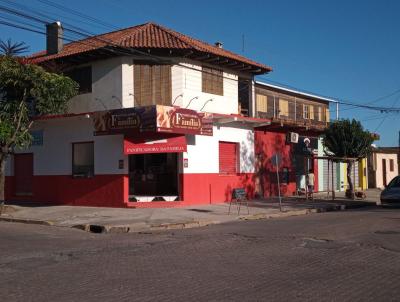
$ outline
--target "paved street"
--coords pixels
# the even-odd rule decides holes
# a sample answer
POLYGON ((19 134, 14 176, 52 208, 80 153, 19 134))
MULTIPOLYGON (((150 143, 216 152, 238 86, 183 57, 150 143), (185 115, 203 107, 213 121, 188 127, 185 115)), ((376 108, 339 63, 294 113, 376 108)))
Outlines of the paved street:
POLYGON ((371 207, 362 209, 265 220, 237 222, 185 230, 136 234, 95 234, 67 228, 0 222, 0 291, 3 301, 295 301, 397 301, 400 294, 400 209, 378 209, 371 207))

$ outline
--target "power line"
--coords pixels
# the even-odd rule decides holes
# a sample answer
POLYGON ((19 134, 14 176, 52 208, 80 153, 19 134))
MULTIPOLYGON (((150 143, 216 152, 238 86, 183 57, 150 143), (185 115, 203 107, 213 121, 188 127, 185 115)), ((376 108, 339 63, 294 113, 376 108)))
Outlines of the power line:
MULTIPOLYGON (((363 104, 357 103, 349 101, 341 100, 340 99, 336 97, 318 94, 317 96, 323 98, 331 99, 338 103, 342 105, 351 106, 377 111, 381 111, 382 113, 389 112, 393 112, 400 113, 400 108, 398 107, 396 108, 392 107, 392 108, 380 106, 371 106, 367 104, 369 103, 363 104)), ((306 90, 297 88, 289 85, 267 79, 265 77, 259 76, 259 77, 264 79, 267 82, 274 84, 274 83, 282 87, 291 89, 296 90, 302 93, 314 94, 314 93, 306 90)), ((400 92, 400 88, 390 94, 391 95, 393 95, 399 92, 400 92)), ((382 99, 386 96, 378 98, 378 99, 382 99)), ((345 108, 341 111, 346 110, 345 108)))
MULTIPOLYGON (((65 26, 65 30, 83 37, 87 37, 89 39, 77 41, 72 41, 76 43, 87 44, 91 43, 90 39, 100 41, 106 44, 105 46, 115 46, 111 51, 114 53, 118 53, 126 55, 138 54, 150 57, 160 62, 162 60, 164 64, 166 61, 164 58, 156 56, 140 51, 130 48, 122 46, 110 40, 105 39, 98 36, 89 35, 76 26, 77 30, 71 29, 65 26)), ((360 104, 343 101, 336 101, 343 105, 372 110, 379 111, 383 113, 393 112, 400 113, 400 108, 376 106, 371 106, 367 104, 360 104)), ((5 12, 43 24, 47 24, 49 20, 43 20, 43 19, 28 15, 17 10, 0 5, 0 10, 5 11, 5 12)), ((65 9, 73 14, 81 16, 88 16, 73 10, 47 0, 37 0, 40 2, 50 5, 59 9, 65 9)), ((1 24, 18 28, 42 34, 43 32, 33 29, 26 28, 17 24, 13 24, 3 20, 1 24)), ((193 69, 198 71, 198 69, 187 66, 181 63, 173 62, 173 63, 185 68, 193 69)), ((89 16, 91 20, 102 23, 104 26, 106 23, 98 19, 89 16)), ((274 82, 282 86, 290 87, 291 86, 276 82, 274 82)), ((391 95, 400 91, 400 90, 395 90, 391 95)), ((384 98, 388 96, 384 96, 374 101, 384 98)), ((275 81, 268 80, 270 83, 275 81)), ((234 79, 228 78, 231 80, 236 80, 234 79)), ((337 99, 333 97, 328 98, 337 99)))

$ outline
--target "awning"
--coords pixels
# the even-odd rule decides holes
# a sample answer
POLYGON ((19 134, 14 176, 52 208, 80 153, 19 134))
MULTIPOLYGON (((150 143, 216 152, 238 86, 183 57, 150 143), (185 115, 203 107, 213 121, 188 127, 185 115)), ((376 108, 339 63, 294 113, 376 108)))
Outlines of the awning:
POLYGON ((140 137, 128 136, 124 138, 124 154, 135 154, 158 153, 179 153, 187 151, 187 144, 185 135, 174 136, 158 135, 143 135, 140 137))

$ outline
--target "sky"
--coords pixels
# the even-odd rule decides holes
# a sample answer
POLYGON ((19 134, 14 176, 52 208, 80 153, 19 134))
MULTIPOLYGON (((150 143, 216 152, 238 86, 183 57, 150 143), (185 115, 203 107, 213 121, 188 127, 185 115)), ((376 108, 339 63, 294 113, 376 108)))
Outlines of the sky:
MULTIPOLYGON (((257 79, 337 99, 342 101, 388 107, 400 108, 400 19, 398 15, 400 11, 400 1, 345 1, 339 0, 257 1, 229 0, 178 1, 106 0, 13 0, 12 3, 24 5, 37 11, 43 12, 63 21, 69 22, 94 33, 110 32, 111 26, 122 28, 151 21, 207 42, 212 43, 219 41, 223 42, 224 48, 243 55, 272 67, 274 71, 257 79), (45 3, 61 4, 110 24, 107 28, 94 23, 88 22, 66 10, 59 10, 45 3)), ((375 143, 380 146, 397 146, 399 142, 400 120, 400 113, 385 113, 340 105, 339 114, 340 118, 357 118, 369 131, 380 133, 381 139, 375 143)), ((45 36, 38 34, 0 25, 0 38, 26 42, 30 47, 31 53, 45 48, 45 36)), ((8 5, 6 0, 0 0, 0 5, 8 5)), ((337 114, 332 106, 332 117, 337 114)), ((0 22, 4 13, 0 12, 0 22)))

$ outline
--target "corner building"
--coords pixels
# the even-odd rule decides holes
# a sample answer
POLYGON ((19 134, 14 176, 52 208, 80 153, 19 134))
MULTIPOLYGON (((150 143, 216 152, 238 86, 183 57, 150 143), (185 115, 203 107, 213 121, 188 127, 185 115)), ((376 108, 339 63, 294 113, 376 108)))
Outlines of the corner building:
POLYGON ((304 136, 318 136, 329 120, 329 103, 314 96, 304 101, 308 106, 293 106, 289 100, 298 94, 255 82, 255 76, 270 72, 271 68, 224 49, 221 43, 211 45, 153 23, 148 23, 66 44, 61 43, 63 30, 60 22, 47 25, 47 30, 58 35, 49 34, 45 51, 35 54, 29 58, 31 64, 38 64, 46 68, 57 68, 80 84, 79 94, 70 100, 67 114, 36 117, 32 131, 33 143, 29 149, 16 152, 8 162, 6 174, 6 198, 10 200, 33 201, 75 205, 121 207, 169 207, 193 204, 206 204, 230 201, 232 188, 244 187, 250 197, 267 197, 276 194, 277 184, 271 173, 271 157, 278 152, 282 162, 279 167, 283 193, 293 195, 301 182, 301 174, 293 164, 294 145, 287 139, 288 133, 297 132, 304 136), (291 107, 299 111, 294 116, 291 107))

